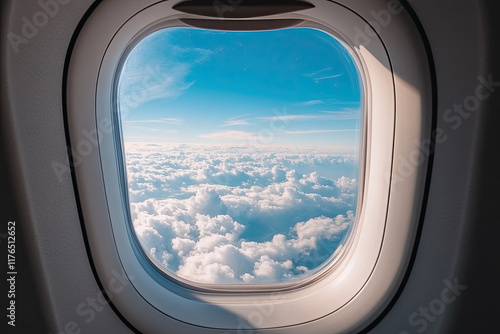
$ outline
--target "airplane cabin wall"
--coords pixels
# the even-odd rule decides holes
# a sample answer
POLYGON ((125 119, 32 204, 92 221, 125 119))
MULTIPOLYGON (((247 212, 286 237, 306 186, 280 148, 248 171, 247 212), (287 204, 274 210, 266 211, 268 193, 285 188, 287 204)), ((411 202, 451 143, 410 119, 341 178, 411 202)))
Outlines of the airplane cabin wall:
MULTIPOLYGON (((434 56, 437 85, 437 127, 444 130, 447 139, 436 146, 431 182, 421 237, 412 270, 402 292, 380 320, 368 329, 375 334, 400 333, 417 333, 417 328, 428 334, 459 333, 488 333, 497 327, 500 294, 497 286, 500 276, 500 253, 499 249, 500 223, 498 215, 500 180, 496 172, 500 170, 500 111, 500 87, 492 86, 496 91, 465 119, 450 121, 448 109, 475 96, 480 76, 500 82, 500 21, 500 5, 498 1, 478 0, 409 0, 426 33, 434 56), (422 308, 439 305, 446 282, 455 280, 468 287, 438 315, 411 317, 422 308)), ((69 332, 73 322, 85 333, 132 333, 111 307, 104 307, 88 324, 76 311, 79 304, 98 294, 100 287, 95 278, 86 248, 70 173, 64 173, 59 180, 51 164, 67 162, 67 150, 62 105, 64 64, 67 50, 76 27, 94 1, 90 0, 67 1, 27 43, 19 45, 19 52, 15 52, 6 38, 8 32, 19 32, 23 17, 32 17, 40 8, 36 1, 3 0, 1 4, 1 101, 2 105, 0 129, 3 161, 2 177, 12 182, 3 186, 1 223, 15 219, 19 227, 18 234, 21 256, 25 256, 22 285, 32 296, 31 309, 19 307, 18 319, 32 332, 69 332)))

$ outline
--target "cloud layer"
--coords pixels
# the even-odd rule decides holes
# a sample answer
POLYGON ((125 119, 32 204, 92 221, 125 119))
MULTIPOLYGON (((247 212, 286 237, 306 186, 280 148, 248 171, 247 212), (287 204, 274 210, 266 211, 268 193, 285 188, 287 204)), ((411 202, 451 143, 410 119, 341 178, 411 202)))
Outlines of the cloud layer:
POLYGON ((224 146, 126 144, 126 155, 132 220, 138 237, 144 249, 162 266, 182 277, 195 281, 215 283, 253 283, 287 281, 303 277, 327 260, 339 246, 355 219, 357 195, 357 157, 350 154, 319 152, 312 149, 236 147, 224 146), (338 171, 348 171, 343 176, 338 171))

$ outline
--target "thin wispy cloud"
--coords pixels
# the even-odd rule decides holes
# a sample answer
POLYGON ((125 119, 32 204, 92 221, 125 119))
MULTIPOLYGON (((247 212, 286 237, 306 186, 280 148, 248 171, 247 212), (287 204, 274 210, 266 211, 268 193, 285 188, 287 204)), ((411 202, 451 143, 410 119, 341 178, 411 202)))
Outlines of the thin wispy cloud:
POLYGON ((343 75, 342 73, 338 74, 338 73, 330 75, 329 76, 327 72, 333 69, 332 67, 327 67, 329 68, 322 69, 322 70, 311 73, 304 74, 304 76, 309 77, 317 81, 328 79, 336 78, 341 76, 343 75))
POLYGON ((170 135, 176 132, 175 130, 173 133, 167 133, 162 136, 161 133, 154 133, 157 135, 131 136, 126 136, 129 140, 129 142, 140 143, 150 143, 150 145, 158 145, 158 143, 170 142, 171 141, 169 137, 169 135, 170 135))
POLYGON ((229 118, 228 120, 240 119, 241 118, 253 115, 255 113, 249 113, 245 114, 239 115, 229 118))
POLYGON ((258 117, 259 120, 264 121, 293 121, 311 119, 316 119, 321 115, 285 115, 281 116, 276 116, 262 117, 258 117))
POLYGON ((186 79, 190 72, 190 67, 185 64, 177 63, 172 64, 151 66, 149 65, 142 68, 126 68, 123 73, 127 77, 120 80, 120 108, 125 109, 134 108, 142 105, 150 101, 161 99, 175 98, 180 96, 196 82, 186 79))
POLYGON ((293 105, 297 105, 304 106, 309 106, 321 104, 325 104, 326 102, 325 100, 319 99, 315 99, 317 100, 313 100, 297 103, 293 105))
POLYGON ((224 121, 224 123, 220 126, 224 127, 233 126, 241 126, 252 125, 252 123, 250 123, 248 119, 246 120, 228 120, 224 121))
POLYGON ((336 120, 350 120, 359 119, 360 117, 360 110, 356 109, 344 109, 344 111, 319 111, 324 114, 323 115, 319 115, 319 118, 323 119, 336 120))
POLYGON ((335 78, 342 76, 342 74, 337 74, 335 75, 327 76, 316 78, 314 78, 316 81, 335 78))
POLYGON ((315 72, 304 74, 304 76, 308 77, 312 77, 317 75, 321 73, 332 69, 332 67, 328 67, 328 68, 323 69, 315 72))
POLYGON ((199 138, 209 139, 228 140, 240 140, 251 141, 259 139, 256 133, 247 132, 243 131, 222 131, 220 132, 216 132, 204 134, 200 134, 199 138))
POLYGON ((150 101, 162 99, 174 99, 184 94, 196 81, 187 79, 194 67, 209 60, 214 53, 213 51, 200 48, 182 48, 175 45, 169 47, 169 43, 164 43, 162 55, 151 55, 147 48, 148 40, 152 42, 151 36, 145 40, 145 44, 140 46, 131 53, 125 64, 120 81, 120 104, 123 111, 140 106, 150 101), (185 59, 191 60, 187 63, 185 59), (148 58, 148 62, 143 60, 148 58))
MULTIPOLYGON (((347 107, 343 107, 341 111, 344 112, 353 112, 358 113, 360 112, 360 108, 347 107)), ((351 104, 358 105, 361 103, 357 102, 352 102, 350 103, 344 103, 347 104, 351 104)), ((325 111, 323 112, 333 113, 340 112, 338 111, 325 111)))
POLYGON ((210 58, 214 53, 214 51, 201 48, 184 48, 177 46, 173 46, 174 50, 179 54, 184 55, 189 55, 189 56, 194 63, 201 64, 209 60, 210 58))
POLYGON ((290 115, 277 116, 263 117, 259 117, 258 120, 263 121, 283 121, 287 122, 292 121, 315 120, 341 120, 358 119, 359 115, 355 112, 351 111, 352 112, 340 111, 321 111, 321 114, 312 114, 290 115))
POLYGON ((156 124, 160 123, 161 124, 180 125, 182 124, 183 120, 178 118, 159 118, 161 119, 141 120, 126 120, 122 122, 127 123, 133 124, 138 123, 147 123, 156 124))
POLYGON ((244 119, 242 118, 247 117, 253 115, 253 113, 248 113, 246 114, 239 115, 226 119, 228 120, 223 121, 223 124, 219 125, 222 127, 237 126, 242 126, 253 125, 253 123, 251 123, 249 118, 244 119))
MULTIPOLYGON (((335 98, 328 98, 326 99, 318 99, 308 100, 301 102, 295 103, 292 105, 299 106, 304 106, 325 105, 338 105, 343 106, 342 111, 354 110, 358 110, 357 108, 347 107, 343 107, 352 105, 356 106, 360 105, 360 102, 354 101, 349 101, 339 100, 335 98)), ((336 111, 331 111, 334 112, 338 112, 336 111)))
POLYGON ((307 134, 311 134, 330 133, 349 132, 352 132, 359 131, 358 129, 338 129, 334 130, 310 130, 294 131, 284 130, 283 133, 286 134, 294 135, 307 134))
MULTIPOLYGON (((125 129, 128 130, 139 130, 144 131, 144 135, 143 137, 145 138, 151 135, 151 133, 160 134, 165 134, 165 135, 177 133, 179 131, 176 129, 168 129, 155 127, 139 126, 131 125, 127 125, 125 129)), ((129 136, 126 137, 129 138, 129 136)))

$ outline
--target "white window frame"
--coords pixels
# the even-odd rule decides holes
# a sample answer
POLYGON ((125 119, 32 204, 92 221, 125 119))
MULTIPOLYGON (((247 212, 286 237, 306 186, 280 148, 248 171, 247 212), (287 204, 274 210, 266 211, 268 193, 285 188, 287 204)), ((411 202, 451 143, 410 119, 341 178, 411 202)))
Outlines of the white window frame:
POLYGON ((386 1, 343 1, 310 0, 315 7, 302 11, 269 16, 265 19, 298 19, 308 21, 307 26, 316 27, 336 35, 355 54, 364 83, 364 156, 360 166, 365 166, 356 223, 344 252, 337 262, 311 279, 297 284, 284 286, 276 285, 265 292, 261 288, 223 291, 218 287, 202 286, 194 288, 187 282, 169 280, 141 257, 124 204, 124 180, 117 162, 121 156, 120 145, 116 145, 116 126, 112 126, 113 112, 116 108, 116 83, 122 57, 133 42, 153 27, 175 25, 180 18, 207 18, 179 12, 171 9, 178 1, 138 1, 104 0, 92 13, 81 30, 72 53, 67 80, 67 109, 70 140, 75 152, 91 139, 99 149, 89 150, 74 168, 80 203, 92 258, 99 278, 105 289, 112 292, 116 270, 123 270, 129 280, 118 293, 112 293, 110 297, 118 310, 131 324, 144 333, 227 333, 244 330, 265 329, 267 333, 345 333, 362 329, 380 313, 398 288, 407 267, 418 224, 427 164, 423 160, 414 166, 414 172, 396 180, 392 171, 400 170, 401 164, 419 148, 415 145, 431 134, 431 106, 430 77, 424 48, 420 36, 405 12, 392 15, 390 25, 385 28, 369 22, 374 20, 373 12, 388 10, 386 1))

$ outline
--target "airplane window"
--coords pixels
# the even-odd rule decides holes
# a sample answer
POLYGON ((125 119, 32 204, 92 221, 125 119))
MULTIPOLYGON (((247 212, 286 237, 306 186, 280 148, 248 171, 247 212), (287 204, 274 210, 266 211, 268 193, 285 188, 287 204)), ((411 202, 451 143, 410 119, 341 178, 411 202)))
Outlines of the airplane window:
POLYGON ((138 240, 145 254, 162 270, 171 276, 204 283, 269 283, 297 281, 311 276, 332 264, 350 235, 357 213, 363 114, 361 81, 357 65, 350 51, 332 35, 318 29, 302 27, 262 31, 223 31, 185 27, 171 27, 155 31, 138 42, 126 57, 120 72, 117 91, 131 219, 138 240))
POLYGON ((216 8, 211 1, 135 1, 105 0, 92 12, 75 41, 67 74, 67 109, 68 131, 73 151, 90 140, 98 146, 73 167, 83 221, 97 275, 105 288, 111 292, 117 271, 127 276, 123 292, 113 295, 113 305, 138 331, 146 333, 170 332, 191 334, 260 331, 279 334, 320 333, 322 328, 333 333, 359 333, 384 310, 402 283, 416 238, 428 164, 419 162, 408 173, 407 163, 431 132, 432 96, 427 56, 418 31, 408 14, 392 15, 390 27, 373 25, 373 13, 392 13, 386 1, 308 0, 307 4, 296 1, 278 1, 274 7, 260 1, 216 8))

